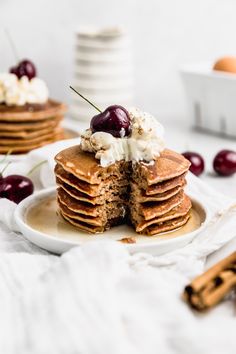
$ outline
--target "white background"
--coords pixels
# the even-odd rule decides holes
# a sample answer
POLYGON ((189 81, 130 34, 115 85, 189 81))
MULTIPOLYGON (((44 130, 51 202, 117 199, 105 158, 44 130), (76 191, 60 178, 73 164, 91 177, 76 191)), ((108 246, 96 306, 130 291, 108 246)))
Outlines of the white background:
POLYGON ((75 43, 74 38, 74 31, 84 25, 107 25, 124 24, 133 37, 135 54, 134 58, 136 78, 136 104, 140 107, 158 115, 159 119, 167 118, 187 119, 185 96, 178 70, 184 64, 190 62, 214 60, 223 55, 236 54, 236 0, 142 0, 138 1, 132 0, 37 0, 0 0, 0 71, 6 71, 10 65, 15 64, 13 56, 2 29, 6 26, 11 33, 21 57, 29 57, 36 63, 40 76, 46 80, 50 88, 52 97, 69 102, 72 97, 67 85, 72 82, 74 56, 73 47, 75 43))

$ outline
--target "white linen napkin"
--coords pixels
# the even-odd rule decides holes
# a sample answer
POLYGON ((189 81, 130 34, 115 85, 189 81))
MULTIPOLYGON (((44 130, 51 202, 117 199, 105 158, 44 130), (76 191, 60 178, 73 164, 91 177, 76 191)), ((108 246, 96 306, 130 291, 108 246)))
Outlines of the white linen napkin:
MULTIPOLYGON (((158 353, 169 354, 203 354, 213 352, 217 354, 225 353, 230 354, 235 352, 235 322, 233 305, 228 301, 206 316, 195 316, 181 300, 180 295, 185 284, 194 276, 202 271, 206 256, 223 245, 236 236, 236 213, 235 202, 213 190, 198 178, 189 173, 188 182, 188 190, 192 195, 197 195, 210 211, 211 221, 204 231, 200 234, 187 246, 162 256, 156 257, 146 254, 129 255, 125 246, 113 241, 87 243, 80 247, 76 247, 60 257, 51 255, 28 242, 17 231, 13 215, 15 204, 0 198, 0 253, 0 325, 2 336, 0 334, 0 353, 9 354, 21 353, 28 354, 72 354, 76 353, 91 354, 154 354, 158 353)), ((74 140, 54 144, 50 147, 41 148, 29 154, 25 161, 11 164, 7 173, 26 173, 32 166, 46 158, 48 162, 33 177, 38 187, 53 185, 53 157, 61 148, 76 144, 74 140)))
POLYGON ((181 292, 188 279, 178 271, 144 265, 133 266, 132 258, 123 246, 114 242, 96 242, 72 249, 61 257, 32 255, 23 253, 11 254, 0 254, 0 326, 2 335, 0 337, 0 352, 6 354, 22 353, 27 354, 73 354, 77 353, 90 354, 158 354, 206 354, 214 352, 214 354, 235 354, 235 328, 234 305, 229 302, 204 316, 195 316, 180 299, 181 292))

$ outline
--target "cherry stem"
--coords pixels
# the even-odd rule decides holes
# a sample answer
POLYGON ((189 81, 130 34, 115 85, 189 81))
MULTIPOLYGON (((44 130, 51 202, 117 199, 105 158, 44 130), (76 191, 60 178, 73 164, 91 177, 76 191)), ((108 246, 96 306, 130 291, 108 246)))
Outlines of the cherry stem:
POLYGON ((42 161, 33 167, 27 174, 28 178, 31 174, 32 176, 33 171, 34 173, 35 171, 36 170, 48 161, 46 160, 44 160, 42 161))
POLYGON ((0 161, 0 164, 4 163, 9 155, 12 153, 12 150, 10 150, 6 153, 8 154, 5 154, 4 158, 0 161))
POLYGON ((5 171, 11 163, 11 161, 9 161, 4 167, 0 173, 0 176, 4 176, 3 175, 5 171))
POLYGON ((101 113, 103 112, 95 105, 89 100, 86 98, 80 93, 71 86, 69 86, 70 88, 82 98, 92 106, 98 111, 101 113))
POLYGON ((19 62, 19 58, 15 44, 8 30, 8 29, 5 28, 5 33, 11 48, 16 60, 16 62, 19 62))

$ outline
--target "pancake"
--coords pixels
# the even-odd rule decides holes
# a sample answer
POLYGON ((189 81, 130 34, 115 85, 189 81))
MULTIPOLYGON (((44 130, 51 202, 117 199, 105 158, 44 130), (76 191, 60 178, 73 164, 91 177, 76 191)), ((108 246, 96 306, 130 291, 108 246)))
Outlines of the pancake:
MULTIPOLYGON (((57 176, 56 181, 56 182, 58 186, 65 190, 65 192, 75 199, 89 203, 93 205, 97 205, 96 204, 100 205, 104 204, 104 192, 103 194, 96 197, 91 197, 82 192, 81 192, 60 180, 57 176)), ((122 186, 124 187, 117 187, 114 191, 114 187, 109 194, 108 192, 106 198, 107 202, 116 201, 120 200, 121 201, 125 199, 125 194, 127 191, 127 186, 122 186)))
POLYGON ((145 194, 148 195, 154 195, 159 193, 163 193, 169 190, 179 186, 182 187, 184 186, 186 182, 185 178, 186 176, 186 171, 185 173, 181 175, 174 178, 169 179, 162 182, 157 183, 150 186, 148 186, 146 180, 142 179, 144 180, 138 181, 140 182, 139 185, 141 188, 145 189, 145 194))
POLYGON ((137 232, 141 232, 146 228, 154 224, 158 224, 171 220, 181 217, 183 217, 187 215, 191 208, 191 201, 189 197, 185 195, 181 203, 170 211, 160 216, 155 218, 148 221, 144 220, 138 224, 136 226, 136 230, 137 232))
POLYGON ((60 213, 64 219, 74 226, 83 231, 85 231, 93 234, 98 233, 100 233, 104 231, 104 227, 100 226, 91 225, 87 224, 84 222, 72 219, 66 215, 60 210, 60 213))
MULTIPOLYGON (((33 131, 21 131, 15 132, 1 131, 0 129, 0 138, 4 138, 23 139, 28 139, 37 138, 37 137, 55 133, 58 129, 63 130, 60 128, 53 129, 51 128, 47 128, 45 129, 40 129, 33 131)), ((0 143, 1 145, 1 141, 0 139, 0 143)))
POLYGON ((56 117, 52 117, 49 121, 48 119, 39 121, 38 123, 37 121, 31 122, 10 122, 12 121, 4 122, 0 122, 0 130, 6 132, 12 132, 37 131, 41 129, 45 129, 54 127, 58 125, 62 120, 64 116, 54 116, 56 117))
POLYGON ((101 218, 97 217, 93 217, 86 215, 87 216, 79 214, 71 210, 65 205, 60 202, 60 199, 58 199, 58 204, 60 208, 60 210, 63 214, 64 215, 72 219, 78 220, 88 224, 91 225, 99 226, 103 226, 104 225, 104 221, 101 218))
POLYGON ((14 138, 10 139, 5 137, 1 137, 0 142, 0 146, 10 146, 12 145, 17 147, 17 145, 26 145, 40 142, 47 140, 56 136, 60 134, 62 134, 63 131, 61 127, 59 127, 51 131, 47 132, 47 133, 36 136, 32 138, 14 138))
POLYGON ((76 177, 70 173, 66 172, 58 163, 55 167, 55 174, 57 179, 60 184, 64 183, 64 187, 69 186, 74 189, 70 189, 71 191, 75 190, 84 194, 89 197, 102 197, 107 191, 108 193, 110 188, 114 192, 120 188, 128 185, 127 179, 122 178, 123 175, 119 176, 121 177, 114 180, 112 177, 106 179, 99 184, 90 184, 76 177), (112 189, 111 187, 112 184, 112 189))
POLYGON ((69 209, 74 212, 82 214, 87 216, 98 217, 103 211, 103 205, 95 205, 95 206, 85 202, 81 201, 79 201, 70 196, 65 190, 59 187, 57 191, 58 195, 58 200, 69 209))
POLYGON ((179 205, 183 200, 184 198, 184 192, 181 190, 178 194, 168 199, 161 202, 150 202, 143 204, 140 205, 139 210, 140 214, 144 217, 145 220, 150 220, 154 218, 162 215, 168 212, 179 205))
POLYGON ((131 183, 131 188, 135 197, 136 201, 140 203, 151 202, 156 202, 165 200, 170 198, 180 192, 183 187, 185 186, 186 182, 182 185, 184 186, 178 186, 169 190, 165 191, 166 192, 151 195, 147 195, 145 190, 141 189, 139 189, 137 184, 133 183, 131 183))
POLYGON ((63 103, 60 103, 54 100, 49 99, 47 103, 43 104, 27 104, 23 106, 7 106, 3 104, 0 104, 0 122, 29 122, 50 119, 55 116, 62 115, 66 112, 67 108, 63 103))
POLYGON ((96 160, 93 153, 83 152, 79 146, 74 146, 64 150, 55 156, 55 160, 66 172, 70 173, 79 179, 86 182, 90 184, 98 184, 109 177, 110 178, 119 178, 123 175, 125 176, 129 163, 123 161, 119 161, 107 167, 102 167, 97 159, 96 160))
POLYGON ((78 178, 74 175, 72 173, 68 172, 59 164, 58 163, 55 167, 55 173, 56 177, 60 178, 60 180, 80 191, 92 197, 95 197, 100 195, 102 186, 98 184, 90 184, 87 182, 78 178))
POLYGON ((174 178, 184 174, 186 172, 187 172, 191 164, 184 156, 175 152, 171 150, 166 149, 161 152, 159 157, 154 161, 154 164, 146 164, 143 162, 137 163, 136 166, 134 179, 138 180, 139 179, 144 179, 148 186, 174 178))
POLYGON ((51 137, 50 139, 42 141, 43 142, 34 143, 25 145, 25 144, 21 145, 17 145, 17 146, 13 145, 9 145, 1 146, 0 144, 0 154, 4 154, 9 152, 10 150, 12 154, 25 153, 26 153, 32 150, 57 141, 63 139, 63 135, 61 134, 56 134, 56 135, 51 137))
POLYGON ((67 216, 61 211, 60 212, 61 216, 67 221, 74 226, 80 230, 91 233, 91 234, 100 233, 101 233, 114 226, 120 225, 120 224, 124 223, 124 219, 121 215, 121 217, 114 218, 108 221, 106 225, 104 226, 100 226, 90 225, 81 221, 74 219, 71 218, 67 216))
POLYGON ((183 190, 186 184, 185 177, 191 163, 182 156, 170 150, 164 150, 159 157, 155 160, 153 165, 142 162, 134 163, 119 161, 107 167, 102 167, 92 153, 83 152, 79 146, 74 146, 60 152, 55 158, 56 162, 55 170, 56 180, 58 187, 58 204, 61 215, 70 223, 79 229, 92 233, 102 232, 114 225, 126 222, 131 222, 137 232, 148 235, 152 235, 172 230, 185 224, 190 217, 191 201, 185 194, 183 190))
POLYGON ((60 210, 63 214, 64 215, 75 221, 81 221, 87 223, 88 225, 103 226, 105 229, 108 219, 113 219, 119 217, 124 214, 124 210, 123 206, 118 203, 115 204, 115 207, 111 206, 107 207, 104 211, 104 213, 103 217, 95 217, 85 216, 78 213, 74 212, 68 208, 64 205, 60 203, 59 199, 59 204, 60 210))
POLYGON ((177 229, 186 224, 190 217, 190 213, 188 213, 188 214, 182 217, 177 218, 173 220, 167 221, 166 222, 154 225, 151 226, 146 229, 145 234, 149 236, 151 236, 177 229))

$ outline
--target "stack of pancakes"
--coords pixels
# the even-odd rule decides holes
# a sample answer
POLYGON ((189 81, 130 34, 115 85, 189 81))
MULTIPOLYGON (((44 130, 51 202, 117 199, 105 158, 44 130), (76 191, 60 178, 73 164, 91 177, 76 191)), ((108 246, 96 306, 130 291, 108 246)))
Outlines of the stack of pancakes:
POLYGON ((133 173, 131 185, 130 202, 130 212, 131 220, 138 233, 144 233, 148 235, 154 235, 162 232, 166 232, 177 228, 185 224, 188 220, 190 216, 191 202, 190 198, 185 194, 183 189, 186 184, 185 176, 190 166, 190 162, 181 155, 175 152, 166 149, 161 153, 159 158, 152 164, 146 164, 142 162, 136 164, 133 168, 133 173))
POLYGON ((66 110, 66 106, 63 104, 49 99, 46 104, 27 104, 23 106, 7 106, 3 104, 0 104, 0 153, 3 154, 10 151, 15 154, 20 153, 25 153, 31 150, 56 141, 63 138, 63 131, 60 125, 61 121, 66 110))
POLYGON ((55 173, 58 186, 58 203, 61 215, 72 224, 83 230, 93 233, 102 232, 110 227, 124 222, 127 215, 127 191, 129 187, 129 180, 127 179, 128 163, 123 161, 118 162, 106 168, 101 167, 93 155, 82 151, 79 146, 74 146, 63 151, 56 156, 56 162, 55 173))
POLYGON ((92 154, 81 150, 79 146, 74 146, 59 153, 56 157, 55 173, 58 186, 58 204, 61 215, 69 222, 80 229, 93 233, 102 232, 112 226, 124 223, 131 222, 135 228, 136 232, 149 235, 153 235, 178 228, 186 223, 190 217, 191 201, 184 193, 183 189, 186 183, 185 176, 191 164, 181 155, 169 150, 164 150, 155 162, 147 164, 143 162, 136 163, 120 161, 107 167, 102 167, 92 154))

